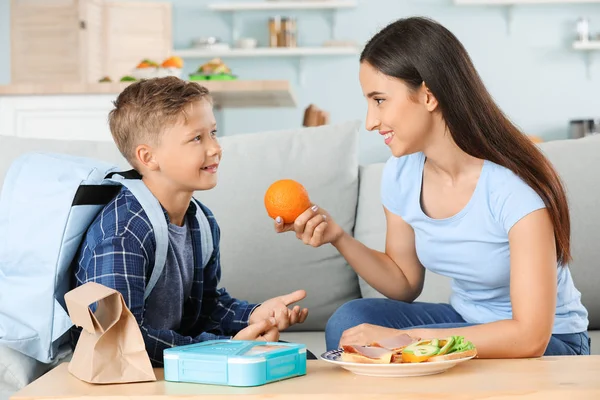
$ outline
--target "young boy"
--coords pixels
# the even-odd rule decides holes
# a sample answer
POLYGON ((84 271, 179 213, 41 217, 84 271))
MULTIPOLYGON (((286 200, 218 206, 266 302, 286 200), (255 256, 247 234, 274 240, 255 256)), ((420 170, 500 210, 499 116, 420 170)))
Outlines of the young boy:
POLYGON ((165 267, 154 289, 145 301, 144 292, 154 262, 155 240, 148 217, 134 196, 125 188, 102 210, 87 231, 77 256, 74 270, 77 286, 93 281, 119 291, 139 324, 153 366, 162 366, 164 348, 223 338, 250 340, 278 341, 280 331, 293 324, 305 322, 308 311, 297 306, 290 310, 287 306, 304 298, 307 294, 301 290, 254 305, 231 297, 225 290, 218 288, 221 273, 219 249, 220 228, 210 210, 200 205, 211 227, 214 250, 206 267, 202 269, 201 241, 199 225, 195 217, 197 205, 191 199, 195 190, 211 190, 217 183, 217 170, 223 153, 216 139, 216 124, 209 92, 202 86, 173 77, 136 81, 119 95, 109 116, 110 129, 117 147, 130 164, 143 176, 142 180, 161 204, 169 227, 169 245, 165 267))

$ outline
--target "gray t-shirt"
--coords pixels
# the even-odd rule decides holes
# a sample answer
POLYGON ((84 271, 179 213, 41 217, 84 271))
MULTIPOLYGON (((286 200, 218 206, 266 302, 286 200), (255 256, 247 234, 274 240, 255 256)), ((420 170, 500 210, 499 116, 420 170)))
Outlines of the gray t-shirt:
POLYGON ((182 227, 169 223, 169 242, 167 256, 164 270, 147 300, 144 320, 151 328, 163 330, 177 330, 180 326, 185 302, 190 296, 194 275, 194 258, 191 233, 186 221, 182 227))

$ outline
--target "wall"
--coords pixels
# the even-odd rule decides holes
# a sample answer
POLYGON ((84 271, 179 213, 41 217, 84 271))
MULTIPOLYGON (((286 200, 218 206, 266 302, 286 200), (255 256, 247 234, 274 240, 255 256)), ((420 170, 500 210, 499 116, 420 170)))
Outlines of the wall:
MULTIPOLYGON (((403 16, 424 15, 437 19, 456 34, 470 53, 490 92, 509 117, 527 132, 549 139, 566 138, 569 119, 600 117, 600 51, 592 55, 591 78, 587 79, 583 54, 570 50, 570 44, 575 37, 575 22, 580 15, 590 17, 594 31, 600 33, 600 5, 535 5, 514 7, 512 32, 508 33, 503 7, 455 6, 448 0, 359 0, 359 8, 340 11, 336 32, 337 37, 353 39, 362 44, 379 29, 392 20, 403 16)), ((241 133, 300 126, 304 108, 311 102, 331 112, 332 123, 356 118, 364 120, 366 106, 358 81, 357 56, 340 57, 308 58, 305 63, 305 84, 301 87, 296 80, 296 64, 293 58, 225 59, 234 72, 244 79, 291 79, 294 85, 299 106, 295 109, 224 110, 222 117, 224 134, 241 133)), ((230 37, 228 14, 211 13, 204 8, 211 0, 174 0, 174 47, 187 48, 194 37, 217 36, 227 41, 230 37)), ((287 14, 298 16, 299 43, 306 45, 318 45, 329 37, 328 17, 320 12, 297 11, 287 14)), ((8 0, 0 0, 0 84, 9 82, 8 0)), ((242 36, 255 36, 264 44, 267 38, 267 19, 270 13, 248 12, 240 14, 242 36)), ((361 162, 384 160, 388 153, 379 135, 363 131, 361 135, 361 162)), ((207 60, 186 60, 186 74, 207 60)))

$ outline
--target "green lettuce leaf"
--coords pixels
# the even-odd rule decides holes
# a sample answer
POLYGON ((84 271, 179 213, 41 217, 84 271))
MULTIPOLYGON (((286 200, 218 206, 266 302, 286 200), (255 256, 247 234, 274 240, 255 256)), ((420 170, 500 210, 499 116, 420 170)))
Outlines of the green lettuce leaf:
POLYGON ((473 344, 462 336, 453 336, 454 340, 454 342, 451 348, 448 352, 447 354, 461 352, 474 349, 475 348, 473 344))

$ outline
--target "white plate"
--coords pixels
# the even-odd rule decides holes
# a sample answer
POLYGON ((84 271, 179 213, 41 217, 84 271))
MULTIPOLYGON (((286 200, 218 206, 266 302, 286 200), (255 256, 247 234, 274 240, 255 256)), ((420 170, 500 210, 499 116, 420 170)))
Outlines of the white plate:
POLYGON ((326 352, 321 355, 321 359, 325 361, 339 366, 358 375, 385 377, 409 377, 431 375, 444 372, 458 364, 469 360, 475 356, 454 360, 417 363, 372 364, 365 364, 341 361, 340 355, 344 351, 339 349, 326 352))

